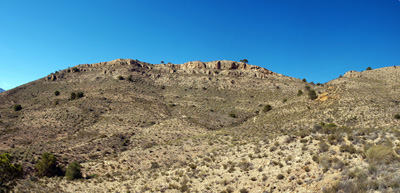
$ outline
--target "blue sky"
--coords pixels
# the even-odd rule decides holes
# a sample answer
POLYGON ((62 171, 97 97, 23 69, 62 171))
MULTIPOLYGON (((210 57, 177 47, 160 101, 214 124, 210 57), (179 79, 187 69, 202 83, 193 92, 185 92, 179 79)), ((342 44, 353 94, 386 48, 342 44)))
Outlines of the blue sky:
POLYGON ((120 58, 129 58, 152 63, 158 63, 162 60, 166 62, 179 63, 197 60, 203 61, 248 59, 250 64, 257 65, 282 74, 315 82, 323 83, 336 78, 350 70, 364 71, 368 66, 375 68, 400 65, 400 0, 236 0, 132 0, 128 1, 118 0, 35 0, 0 0, 0 88, 9 89, 43 77, 55 71, 81 64, 108 61, 120 58))

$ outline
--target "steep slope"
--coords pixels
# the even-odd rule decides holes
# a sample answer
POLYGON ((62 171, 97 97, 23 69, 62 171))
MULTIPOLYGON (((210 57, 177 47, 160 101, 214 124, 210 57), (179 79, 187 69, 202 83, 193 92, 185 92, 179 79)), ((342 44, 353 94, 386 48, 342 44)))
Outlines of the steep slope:
MULTIPOLYGON (((98 188, 116 189, 123 181, 133 188, 134 192, 170 190, 185 187, 183 181, 191 175, 196 177, 188 188, 194 191, 207 191, 206 187, 222 191, 226 189, 218 177, 227 169, 217 169, 223 164, 235 168, 240 166, 245 156, 251 157, 251 164, 264 169, 258 171, 251 169, 257 180, 250 187, 278 188, 282 191, 308 191, 298 185, 307 182, 315 192, 331 183, 331 178, 337 178, 339 171, 332 170, 327 176, 314 179, 317 175, 324 175, 326 171, 313 161, 318 141, 337 131, 336 126, 324 128, 330 131, 326 133, 318 133, 324 122, 339 126, 340 136, 353 132, 354 138, 359 137, 360 130, 355 128, 396 128, 400 122, 392 116, 400 112, 399 101, 400 68, 392 67, 362 72, 348 72, 343 77, 321 85, 314 85, 294 78, 281 75, 260 67, 232 61, 192 62, 181 64, 153 64, 127 59, 92 64, 84 64, 53 73, 46 77, 0 94, 0 152, 11 152, 24 167, 27 176, 34 174, 34 166, 43 152, 51 152, 57 156, 60 164, 64 167, 73 161, 78 161, 84 165, 84 176, 97 175, 107 182, 102 186, 88 184, 97 183, 98 179, 75 183, 66 183, 64 191, 94 191, 98 188), (291 164, 302 171, 296 174, 299 179, 286 181, 277 180, 275 176, 292 168, 291 164), (155 171, 180 178, 179 187, 160 176, 155 171), (315 101, 307 96, 308 90, 315 90, 319 96, 315 101), (195 163, 203 168, 202 172, 191 167, 189 163, 195 163), (290 152, 302 150, 302 154, 289 158, 290 152), (274 161, 285 159, 286 164, 281 166, 274 161), (304 173, 304 166, 312 168, 312 173, 304 173), (120 176, 121 183, 108 176, 120 176), (282 149, 276 155, 273 147, 278 148, 282 149), (15 110, 15 105, 21 105, 22 110, 15 110), (266 179, 261 175, 274 175, 266 179), (272 109, 266 109, 265 105, 270 105, 272 109), (300 89, 304 94, 298 95, 300 89), (189 169, 182 171, 180 167, 189 169), (296 163, 290 160, 296 158, 296 163)), ((235 190, 247 185, 248 170, 242 168, 241 172, 231 172, 231 177, 225 176, 228 181, 236 181, 235 190)), ((51 182, 46 190, 61 191, 56 182, 51 182)), ((331 146, 333 151, 350 140, 342 140, 331 146)), ((37 186, 24 181, 19 187, 20 191, 26 191, 25 186, 37 186)), ((358 163, 359 159, 353 159, 348 166, 358 163)), ((122 188, 117 191, 127 191, 131 188, 122 188)), ((344 159, 348 153, 339 156, 344 159)))
POLYGON ((4 89, 0 88, 0 93, 6 91, 4 89))

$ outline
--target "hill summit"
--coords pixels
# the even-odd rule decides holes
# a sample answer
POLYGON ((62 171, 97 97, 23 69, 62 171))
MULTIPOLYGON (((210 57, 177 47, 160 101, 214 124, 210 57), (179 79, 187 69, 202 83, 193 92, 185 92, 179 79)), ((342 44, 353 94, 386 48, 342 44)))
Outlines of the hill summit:
POLYGON ((123 192, 157 192, 196 191, 239 192, 282 191, 317 192, 325 188, 345 191, 353 185, 368 191, 374 188, 389 187, 394 191, 400 190, 394 184, 397 178, 385 179, 385 176, 398 175, 397 170, 389 170, 398 167, 400 109, 400 68, 390 67, 360 72, 348 72, 342 77, 323 84, 315 84, 279 74, 258 66, 226 60, 207 62, 194 61, 181 64, 152 64, 130 59, 118 59, 113 61, 90 64, 83 64, 53 73, 45 77, 0 94, 0 153, 11 153, 23 167, 25 178, 18 181, 15 191, 48 191, 86 192, 107 190, 123 192), (75 161, 81 164, 84 181, 70 181, 59 178, 46 178, 35 181, 29 180, 28 176, 40 176, 36 166, 45 152, 51 152, 57 159, 57 165, 64 169, 75 161), (368 172, 370 164, 374 164, 378 171, 368 172), (360 171, 365 178, 359 182, 357 175, 360 171), (387 152, 381 157, 376 157, 376 152, 387 152), (374 187, 360 183, 379 184, 374 187))

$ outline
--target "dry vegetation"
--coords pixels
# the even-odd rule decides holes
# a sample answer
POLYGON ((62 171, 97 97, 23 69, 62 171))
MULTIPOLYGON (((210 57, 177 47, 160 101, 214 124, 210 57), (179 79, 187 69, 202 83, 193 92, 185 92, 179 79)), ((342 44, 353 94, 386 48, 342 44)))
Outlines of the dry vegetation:
POLYGON ((24 178, 17 181, 14 191, 21 192, 223 192, 394 192, 400 191, 399 155, 400 151, 400 120, 395 117, 400 111, 399 84, 400 68, 392 67, 362 72, 352 72, 323 85, 316 85, 241 63, 222 61, 218 63, 191 63, 180 65, 165 64, 153 65, 133 60, 116 60, 106 63, 81 65, 54 73, 44 78, 0 94, 0 153, 9 152, 23 168, 24 178), (38 178, 36 166, 44 152, 50 152, 57 157, 58 166, 65 171, 70 163, 79 164, 83 178, 72 180, 61 176, 38 178), (315 91, 317 99, 310 95, 310 91, 315 91), (220 68, 208 67, 219 64, 220 68))

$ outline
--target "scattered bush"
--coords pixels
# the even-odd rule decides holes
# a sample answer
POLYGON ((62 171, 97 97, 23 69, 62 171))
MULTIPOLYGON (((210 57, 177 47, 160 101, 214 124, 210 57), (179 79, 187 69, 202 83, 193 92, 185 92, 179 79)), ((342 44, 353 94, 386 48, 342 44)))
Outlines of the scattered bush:
POLYGON ((79 69, 77 67, 73 67, 72 70, 72 72, 79 72, 79 69))
POLYGON ((372 68, 371 67, 367 67, 366 70, 372 70, 372 68))
POLYGON ((308 91, 312 88, 310 86, 306 85, 305 88, 306 91, 308 91))
POLYGON ((61 170, 57 165, 57 160, 55 156, 52 154, 47 152, 43 154, 42 153, 41 160, 36 164, 37 174, 40 178, 41 177, 47 176, 48 177, 56 176, 61 174, 61 170))
POLYGON ((66 172, 66 177, 68 180, 72 180, 82 178, 81 167, 81 166, 78 162, 74 162, 70 164, 69 164, 67 169, 66 172))
POLYGON ((82 92, 74 93, 76 92, 71 92, 69 100, 73 100, 78 99, 84 97, 84 93, 82 92))
POLYGON ((232 113, 231 114, 230 112, 229 117, 236 118, 236 114, 232 113))
POLYGON ((122 76, 118 76, 117 79, 120 80, 124 80, 124 77, 122 76))
POLYGON ((84 93, 82 92, 78 92, 77 94, 77 98, 81 98, 84 97, 84 93))
POLYGON ((356 148, 352 145, 343 145, 341 146, 340 147, 340 151, 343 152, 348 152, 352 154, 356 153, 356 148))
POLYGON ((75 92, 71 92, 69 100, 70 98, 70 100, 74 100, 78 97, 77 96, 75 92))
POLYGON ((399 159, 398 156, 395 155, 394 150, 390 147, 380 145, 376 145, 371 147, 366 151, 366 156, 369 162, 373 163, 382 164, 388 164, 398 160, 399 159))
POLYGON ((22 110, 22 106, 19 104, 15 105, 14 105, 13 109, 14 107, 14 111, 18 111, 22 110))
POLYGON ((132 82, 133 82, 133 80, 132 76, 128 76, 126 79, 127 81, 132 82))
POLYGON ((319 144, 319 151, 321 152, 325 152, 329 150, 329 145, 325 142, 321 141, 319 144))
POLYGON ((21 177, 22 177, 23 171, 21 166, 17 164, 12 164, 13 157, 8 153, 3 153, 5 154, 0 154, 0 192, 3 192, 2 187, 4 187, 8 185, 8 183, 13 181, 21 177))
POLYGON ((303 82, 307 82, 306 78, 303 78, 302 80, 303 82))
POLYGON ((302 90, 298 90, 297 96, 301 96, 303 93, 303 91, 302 90))
POLYGON ((159 168, 160 168, 160 165, 156 162, 151 162, 151 167, 152 169, 159 168))
POLYGON ((316 93, 315 90, 309 90, 308 93, 309 98, 312 100, 314 100, 318 98, 316 93))
POLYGON ((286 103, 287 101, 286 97, 285 99, 282 100, 283 103, 286 103))
POLYGON ((61 93, 57 90, 57 92, 56 90, 54 94, 56 95, 54 96, 59 96, 60 94, 61 93))
POLYGON ((400 114, 396 114, 395 113, 394 118, 400 120, 400 114))
POLYGON ((263 108, 263 112, 267 112, 271 110, 272 110, 272 106, 268 104, 264 106, 266 107, 263 108))
POLYGON ((277 179, 281 180, 285 178, 286 177, 282 174, 278 174, 277 179))

